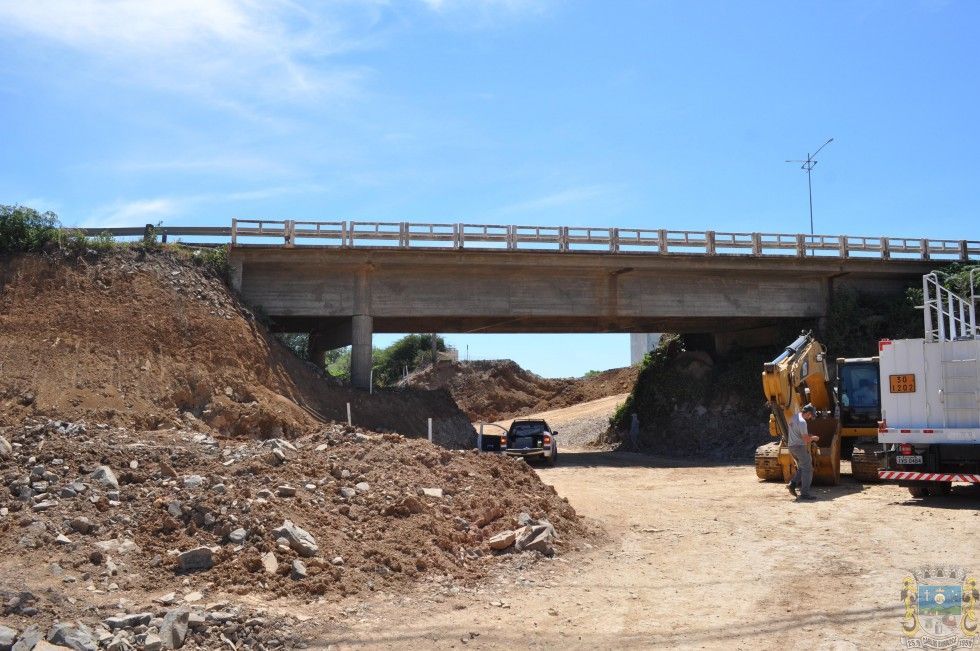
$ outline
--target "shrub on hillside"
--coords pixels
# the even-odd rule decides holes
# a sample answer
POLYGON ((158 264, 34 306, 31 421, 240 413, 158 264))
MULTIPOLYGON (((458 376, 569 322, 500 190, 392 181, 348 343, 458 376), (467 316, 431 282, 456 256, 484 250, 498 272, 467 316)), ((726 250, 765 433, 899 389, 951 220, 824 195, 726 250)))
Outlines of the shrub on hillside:
POLYGON ((50 211, 41 213, 34 209, 22 206, 0 205, 0 253, 40 252, 47 243, 57 239, 60 225, 56 214, 50 211))

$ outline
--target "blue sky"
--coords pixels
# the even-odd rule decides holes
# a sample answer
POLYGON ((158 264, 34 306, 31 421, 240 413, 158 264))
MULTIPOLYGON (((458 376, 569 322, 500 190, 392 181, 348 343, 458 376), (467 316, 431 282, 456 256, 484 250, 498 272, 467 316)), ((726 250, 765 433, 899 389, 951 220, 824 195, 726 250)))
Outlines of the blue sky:
MULTIPOLYGON (((805 174, 784 160, 801 158, 833 136, 813 174, 816 233, 978 238, 976 152, 980 147, 980 62, 976 42, 980 3, 938 1, 681 2, 517 0, 339 0, 334 2, 197 0, 158 2, 74 0, 0 0, 0 105, 5 151, 0 167, 0 201, 54 210, 68 225, 227 224, 232 217, 586 225, 732 231, 803 232, 809 229, 805 174)), ((474 357, 510 357, 544 375, 567 375, 629 363, 626 335, 528 336, 449 335, 449 340, 474 357)))

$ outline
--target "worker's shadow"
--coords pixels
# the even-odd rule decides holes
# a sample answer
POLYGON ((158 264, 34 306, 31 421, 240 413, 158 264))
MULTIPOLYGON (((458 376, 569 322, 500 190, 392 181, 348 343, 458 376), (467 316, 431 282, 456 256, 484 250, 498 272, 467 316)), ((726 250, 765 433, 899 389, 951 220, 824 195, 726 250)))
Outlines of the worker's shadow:
POLYGON ((814 483, 811 487, 811 493, 814 497, 814 502, 825 501, 831 501, 849 495, 862 492, 865 487, 861 484, 851 479, 850 477, 842 476, 838 485, 823 485, 814 483))

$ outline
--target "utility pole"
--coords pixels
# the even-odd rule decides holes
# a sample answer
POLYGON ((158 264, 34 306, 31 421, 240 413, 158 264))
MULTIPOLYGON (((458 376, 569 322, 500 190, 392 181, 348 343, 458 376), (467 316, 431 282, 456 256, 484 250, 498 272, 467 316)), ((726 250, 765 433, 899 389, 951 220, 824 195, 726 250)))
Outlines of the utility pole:
POLYGON ((812 154, 808 154, 806 160, 787 160, 788 163, 801 163, 801 167, 807 174, 809 202, 810 228, 810 234, 814 235, 813 207, 812 196, 811 172, 817 161, 815 157, 825 146, 831 143, 834 139, 830 138, 812 154))

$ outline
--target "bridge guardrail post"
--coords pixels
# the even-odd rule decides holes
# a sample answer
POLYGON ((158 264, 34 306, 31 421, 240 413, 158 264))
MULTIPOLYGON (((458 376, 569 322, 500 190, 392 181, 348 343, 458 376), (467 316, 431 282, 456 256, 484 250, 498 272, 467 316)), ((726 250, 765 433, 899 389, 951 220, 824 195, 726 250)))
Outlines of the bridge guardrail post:
POLYGON ((507 249, 512 250, 517 248, 516 227, 510 224, 507 228, 507 249))
POLYGON ((667 233, 666 229, 658 229, 658 250, 660 254, 666 254, 668 251, 668 244, 667 233))
POLYGON ((969 262, 969 255, 968 244, 966 240, 959 240, 959 247, 960 255, 959 253, 960 261, 965 262, 969 262))
POLYGON ((923 260, 930 260, 930 255, 928 241, 927 239, 920 239, 920 255, 923 260))
POLYGON ((565 226, 561 226, 559 233, 559 250, 566 253, 569 249, 569 227, 565 226))
POLYGON ((293 248, 295 245, 295 220, 286 220, 284 225, 285 235, 285 248, 293 248))
POLYGON ((839 252, 841 258, 848 258, 849 253, 848 250, 848 237, 845 235, 841 235, 839 243, 839 252))
POLYGON ((762 256, 762 249, 761 234, 755 231, 752 235, 752 254, 755 256, 762 256))
POLYGON ((453 243, 455 249, 462 249, 464 241, 464 228, 462 223, 455 223, 453 226, 453 243))
POLYGON ((409 248, 409 230, 407 222, 399 222, 399 248, 409 248))
POLYGON ((716 254, 715 233, 714 231, 706 231, 705 236, 705 246, 707 255, 712 256, 716 254))
POLYGON ((610 228, 609 230, 610 252, 619 252, 619 228, 610 228))
POLYGON ((880 244, 880 255, 883 260, 890 260, 890 248, 889 241, 887 237, 881 237, 880 244))
POLYGON ((237 222, 238 222, 237 218, 233 218, 232 221, 231 227, 230 246, 233 247, 236 245, 237 239, 237 222))
POLYGON ((802 234, 797 234, 796 237, 797 257, 805 257, 805 236, 802 234))
POLYGON ((341 247, 346 249, 349 245, 349 236, 348 221, 341 221, 341 247))

